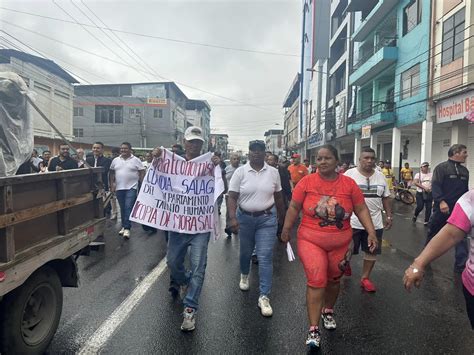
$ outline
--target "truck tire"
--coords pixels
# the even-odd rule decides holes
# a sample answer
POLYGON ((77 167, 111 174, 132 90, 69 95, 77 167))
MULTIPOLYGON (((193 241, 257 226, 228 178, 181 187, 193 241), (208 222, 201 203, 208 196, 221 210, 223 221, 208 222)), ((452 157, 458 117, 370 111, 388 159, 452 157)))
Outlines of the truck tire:
POLYGON ((48 266, 44 266, 31 275, 24 284, 6 295, 0 305, 0 354, 43 354, 51 341, 57 329, 61 315, 63 299, 61 282, 55 270, 48 266))

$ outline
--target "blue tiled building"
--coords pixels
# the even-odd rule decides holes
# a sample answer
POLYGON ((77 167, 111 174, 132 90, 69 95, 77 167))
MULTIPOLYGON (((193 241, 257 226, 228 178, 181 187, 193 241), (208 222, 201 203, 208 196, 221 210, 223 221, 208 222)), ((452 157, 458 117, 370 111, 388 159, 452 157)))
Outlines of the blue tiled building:
POLYGON ((349 84, 357 87, 357 113, 348 121, 348 133, 354 135, 354 156, 356 160, 362 146, 371 146, 376 150, 380 158, 391 160, 393 168, 397 168, 400 162, 400 152, 403 160, 410 162, 412 166, 420 166, 421 126, 427 115, 430 46, 431 12, 431 0, 351 0, 347 9, 360 15, 360 23, 355 27, 352 37, 354 47, 352 72, 349 78, 349 84))

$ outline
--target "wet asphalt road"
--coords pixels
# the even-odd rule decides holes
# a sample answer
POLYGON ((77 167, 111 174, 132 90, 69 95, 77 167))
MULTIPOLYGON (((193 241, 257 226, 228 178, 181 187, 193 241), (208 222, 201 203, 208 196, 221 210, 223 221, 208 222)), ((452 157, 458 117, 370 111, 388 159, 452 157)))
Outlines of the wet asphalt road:
MULTIPOLYGON (((252 266, 250 291, 244 293, 239 290, 238 237, 210 243, 206 278, 201 296, 195 332, 187 334, 180 331, 182 305, 170 298, 167 291, 170 272, 165 271, 151 287, 130 315, 108 339, 100 353, 107 354, 179 354, 183 353, 214 354, 273 353, 284 354, 307 353, 304 343, 307 327, 305 300, 305 277, 299 260, 288 262, 284 245, 278 243, 275 248, 273 288, 271 299, 275 314, 270 318, 262 318, 257 307, 258 289, 257 267, 252 266)), ((334 354, 474 354, 474 332, 470 330, 464 306, 460 278, 452 272, 454 256, 452 252, 444 256, 432 265, 432 272, 428 273, 421 288, 409 294, 402 287, 403 272, 423 246, 425 230, 422 223, 411 224, 412 206, 396 205, 396 216, 394 228, 385 234, 383 253, 375 267, 372 278, 379 290, 373 295, 360 290, 361 256, 353 257, 353 276, 342 280, 342 291, 335 309, 338 328, 332 332, 323 331, 322 353, 334 354)), ((79 259, 82 286, 78 289, 64 289, 64 307, 59 329, 49 349, 50 353, 77 353, 106 319, 130 294, 145 276, 165 257, 166 245, 162 231, 148 237, 136 224, 130 241, 125 241, 115 235, 119 225, 108 220, 105 249, 79 259)))

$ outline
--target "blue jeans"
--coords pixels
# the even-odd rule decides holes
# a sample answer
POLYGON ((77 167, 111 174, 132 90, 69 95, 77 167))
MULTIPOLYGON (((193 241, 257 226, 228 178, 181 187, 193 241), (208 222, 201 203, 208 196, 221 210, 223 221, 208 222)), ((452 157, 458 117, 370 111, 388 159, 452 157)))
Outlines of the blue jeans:
POLYGON ((167 264, 171 273, 171 282, 181 286, 188 285, 187 294, 183 301, 184 306, 197 310, 199 298, 204 280, 207 263, 207 257, 208 245, 210 238, 210 233, 190 234, 179 233, 170 231, 169 233, 167 259, 167 264), (187 273, 184 264, 185 258, 188 250, 190 246, 190 260, 191 270, 187 273))
POLYGON ((270 295, 272 285, 273 263, 273 253, 274 245, 277 239, 276 235, 278 226, 275 207, 272 209, 272 213, 268 215, 263 215, 255 217, 244 214, 239 208, 237 212, 237 217, 239 224, 240 252, 240 268, 243 275, 248 275, 250 271, 250 265, 252 253, 255 246, 258 259, 260 295, 270 295))
POLYGON ((122 227, 125 229, 131 229, 131 223, 129 219, 132 212, 133 207, 137 197, 137 189, 130 189, 128 190, 117 190, 116 195, 118 202, 120 206, 121 219, 122 227))

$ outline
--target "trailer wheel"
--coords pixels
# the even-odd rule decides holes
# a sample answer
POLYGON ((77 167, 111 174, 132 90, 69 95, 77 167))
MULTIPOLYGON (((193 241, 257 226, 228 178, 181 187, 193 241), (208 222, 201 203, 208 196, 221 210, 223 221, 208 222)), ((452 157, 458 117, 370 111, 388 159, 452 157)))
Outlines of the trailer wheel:
POLYGON ((62 309, 62 288, 60 280, 55 270, 48 266, 44 266, 31 275, 24 284, 6 295, 0 305, 0 354, 15 354, 19 353, 32 354, 43 354, 52 339, 58 327, 62 309))

